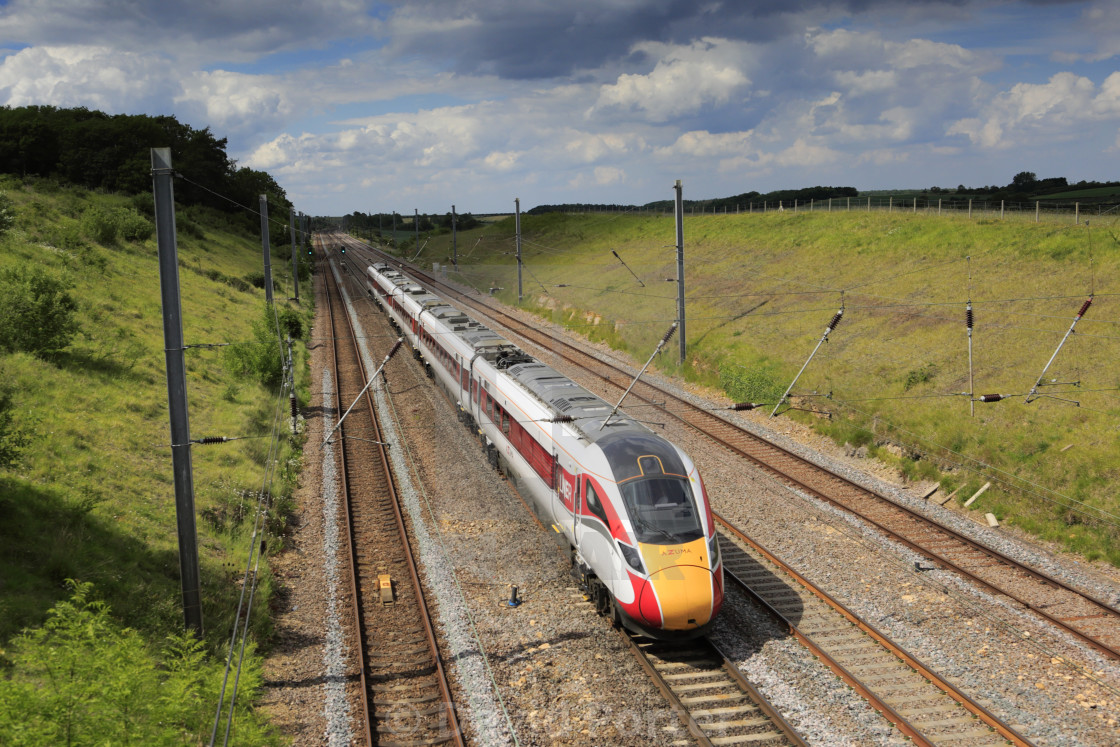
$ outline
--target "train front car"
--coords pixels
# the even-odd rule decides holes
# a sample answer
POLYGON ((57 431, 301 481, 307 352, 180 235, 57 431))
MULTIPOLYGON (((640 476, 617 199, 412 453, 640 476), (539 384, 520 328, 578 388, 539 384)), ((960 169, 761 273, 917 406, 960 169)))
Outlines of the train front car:
MULTIPOLYGON (((689 458, 674 445, 639 426, 614 429, 613 425, 605 426, 606 433, 593 441, 604 457, 614 479, 601 486, 625 528, 614 541, 623 561, 620 575, 612 589, 622 624, 635 632, 653 638, 667 640, 692 638, 704 634, 711 626, 723 600, 722 566, 712 513, 698 472, 689 458)), ((588 491, 584 497, 588 507, 598 496, 588 491)))

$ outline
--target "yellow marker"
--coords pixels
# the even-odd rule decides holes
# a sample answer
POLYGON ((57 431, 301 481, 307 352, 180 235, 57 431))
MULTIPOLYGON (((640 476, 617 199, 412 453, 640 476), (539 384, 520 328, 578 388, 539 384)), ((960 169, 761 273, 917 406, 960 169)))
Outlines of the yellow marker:
POLYGON ((378 583, 380 591, 380 599, 383 604, 393 603, 393 596, 390 574, 380 574, 378 577, 378 583))

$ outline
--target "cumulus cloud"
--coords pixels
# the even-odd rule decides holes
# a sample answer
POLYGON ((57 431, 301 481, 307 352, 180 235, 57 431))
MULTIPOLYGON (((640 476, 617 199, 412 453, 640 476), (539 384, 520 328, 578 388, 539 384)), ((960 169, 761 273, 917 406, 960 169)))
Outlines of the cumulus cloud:
POLYGON ((1096 117, 1098 113, 1109 108, 1109 103, 1115 95, 1113 89, 1118 84, 1110 79, 1106 83, 1109 88, 1096 98, 1096 86, 1087 78, 1064 72, 1053 75, 1046 84, 1020 83, 995 97, 981 112, 981 116, 960 119, 948 127, 947 135, 966 135, 971 142, 985 148, 1008 148, 1023 144, 1029 137, 1044 134, 1051 136, 1072 136, 1075 123, 1096 117))
POLYGON ((658 58, 655 67, 647 74, 623 74, 612 84, 602 85, 597 102, 589 114, 615 108, 643 112, 650 121, 664 121, 700 110, 705 105, 724 105, 751 83, 742 68, 743 58, 747 56, 747 46, 720 39, 705 38, 686 46, 669 46, 657 44, 638 45, 634 50, 658 58))
POLYGON ((0 60, 0 103, 10 106, 47 104, 64 107, 85 107, 113 112, 131 108, 140 103, 163 106, 168 109, 178 87, 171 64, 162 59, 95 46, 72 46, 66 47, 41 46, 23 49, 0 60))

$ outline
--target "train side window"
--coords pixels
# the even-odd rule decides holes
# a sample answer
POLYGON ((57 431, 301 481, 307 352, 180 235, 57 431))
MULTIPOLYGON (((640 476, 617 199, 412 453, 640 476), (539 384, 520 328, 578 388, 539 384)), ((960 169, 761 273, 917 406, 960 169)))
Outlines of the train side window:
POLYGON ((603 523, 609 527, 609 522, 601 501, 592 483, 587 480, 586 485, 585 497, 587 508, 592 514, 600 519, 603 523))
POLYGON ((501 411, 501 431, 508 437, 510 434, 511 421, 508 412, 503 409, 501 411))

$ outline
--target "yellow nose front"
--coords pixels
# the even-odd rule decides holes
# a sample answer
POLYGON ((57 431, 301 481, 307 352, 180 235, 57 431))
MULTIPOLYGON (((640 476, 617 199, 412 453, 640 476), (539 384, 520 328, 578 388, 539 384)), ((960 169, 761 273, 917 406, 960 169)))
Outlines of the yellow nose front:
POLYGON ((652 598, 651 586, 656 592, 662 619, 661 627, 667 630, 688 630, 704 625, 711 619, 713 597, 712 590, 712 575, 709 569, 697 566, 670 566, 652 575, 642 600, 642 609, 644 614, 647 593, 652 598))
POLYGON ((667 630, 689 630, 703 625, 711 621, 713 605, 713 578, 708 566, 706 541, 702 538, 682 545, 639 545, 642 555, 651 578, 644 587, 639 602, 639 611, 652 625, 660 621, 660 627, 667 630))

